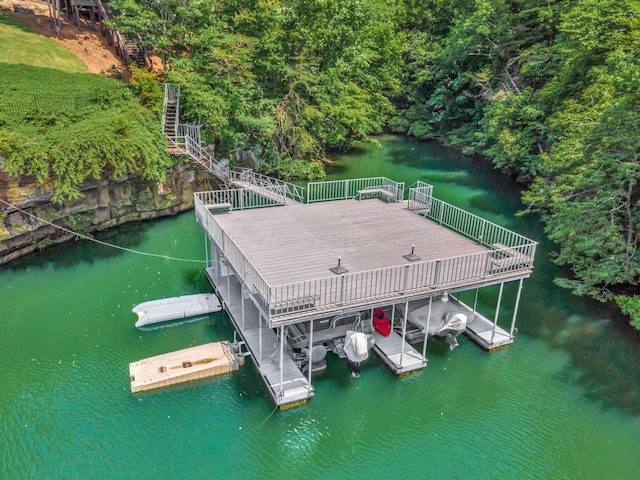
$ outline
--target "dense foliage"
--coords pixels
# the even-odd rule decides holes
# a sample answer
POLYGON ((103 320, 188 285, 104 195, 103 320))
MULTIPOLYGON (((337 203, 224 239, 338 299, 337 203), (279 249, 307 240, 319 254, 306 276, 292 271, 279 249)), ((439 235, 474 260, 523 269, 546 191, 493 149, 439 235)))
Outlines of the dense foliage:
POLYGON ((205 122, 220 150, 251 149, 274 170, 284 175, 302 160, 322 159, 325 152, 349 149, 386 125, 390 130, 424 139, 438 138, 468 153, 488 156, 497 167, 527 185, 524 198, 527 208, 541 213, 550 237, 560 245, 556 262, 573 268, 574 278, 558 280, 559 284, 603 301, 614 299, 640 326, 640 298, 636 292, 640 269, 638 257, 640 110, 640 2, 636 0, 211 0, 172 0, 160 4, 146 0, 113 0, 124 14, 119 23, 121 29, 140 32, 162 55, 170 70, 166 77, 181 84, 186 95, 186 113, 205 122))
POLYGON ((572 267, 574 278, 557 280, 557 284, 604 301, 614 299, 640 328, 640 296, 636 295, 640 269, 638 253, 640 153, 640 4, 637 0, 578 0, 554 2, 535 0, 479 0, 464 2, 450 1, 412 2, 414 15, 405 23, 415 41, 407 53, 402 109, 389 125, 422 138, 436 136, 471 153, 479 153, 491 158, 498 168, 517 177, 529 187, 523 197, 528 208, 542 213, 548 235, 560 246, 555 262, 572 267))
MULTIPOLYGON (((0 63, 0 77, 4 79, 3 88, 7 93, 0 95, 0 158, 4 158, 4 170, 11 175, 34 175, 42 182, 51 182, 56 190, 54 200, 61 201, 66 197, 76 198, 82 195, 78 189, 87 178, 112 178, 134 173, 154 182, 162 179, 171 161, 165 151, 166 147, 159 120, 149 109, 142 106, 132 91, 115 81, 101 76, 72 74, 61 71, 23 65, 11 65, 0 63)), ((138 90, 148 91, 138 83, 138 90)), ((146 97, 147 104, 152 101, 146 97)))
POLYGON ((136 32, 153 45, 168 66, 167 80, 181 84, 183 93, 183 114, 199 120, 208 127, 218 152, 225 154, 237 148, 252 151, 265 163, 263 170, 285 177, 321 175, 324 156, 327 151, 345 151, 380 131, 394 107, 390 100, 400 89, 399 76, 402 60, 403 35, 398 30, 397 18, 402 17, 401 2, 348 0, 318 1, 266 1, 172 0, 160 3, 144 0, 113 0, 112 4, 123 13, 115 22, 124 32, 136 32))

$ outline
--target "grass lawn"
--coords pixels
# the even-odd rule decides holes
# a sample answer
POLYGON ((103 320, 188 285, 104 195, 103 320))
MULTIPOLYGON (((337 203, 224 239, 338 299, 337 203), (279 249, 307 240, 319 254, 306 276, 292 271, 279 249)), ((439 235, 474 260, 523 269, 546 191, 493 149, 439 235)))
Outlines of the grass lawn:
POLYGON ((13 17, 0 13, 0 63, 29 65, 39 67, 52 68, 70 73, 84 73, 88 71, 86 65, 68 49, 54 41, 32 30, 13 17))

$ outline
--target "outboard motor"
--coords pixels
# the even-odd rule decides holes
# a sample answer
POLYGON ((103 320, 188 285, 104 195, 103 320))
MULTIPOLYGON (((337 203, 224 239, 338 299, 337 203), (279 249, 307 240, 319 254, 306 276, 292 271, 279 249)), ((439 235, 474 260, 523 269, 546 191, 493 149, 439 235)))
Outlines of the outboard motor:
POLYGON ((325 346, 321 345, 316 345, 311 348, 310 352, 308 348, 303 348, 302 351, 307 357, 307 361, 302 369, 304 374, 308 373, 310 367, 312 373, 316 373, 325 370, 327 367, 326 359, 325 359, 327 351, 325 346))
POLYGON ((456 337, 466 329, 467 321, 467 315, 460 313, 450 312, 444 315, 444 324, 440 330, 436 334, 444 337, 450 348, 452 350, 458 346, 457 338, 456 337))

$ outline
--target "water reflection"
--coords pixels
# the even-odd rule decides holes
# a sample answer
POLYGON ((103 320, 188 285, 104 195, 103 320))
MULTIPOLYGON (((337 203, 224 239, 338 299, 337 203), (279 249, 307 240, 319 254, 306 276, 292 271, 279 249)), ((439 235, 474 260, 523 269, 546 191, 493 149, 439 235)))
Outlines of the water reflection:
MULTIPOLYGON (((544 237, 543 226, 538 217, 530 213, 519 218, 515 214, 525 208, 520 201, 520 187, 511 177, 495 172, 487 160, 466 156, 431 143, 425 143, 386 135, 382 139, 383 149, 373 147, 367 151, 339 158, 330 170, 330 179, 366 176, 366 173, 385 176, 410 185, 419 178, 434 185, 434 196, 498 223, 540 242, 537 250, 534 274, 525 281, 517 324, 520 333, 545 340, 554 348, 560 349, 570 354, 570 371, 565 376, 585 387, 585 396, 607 407, 617 407, 634 414, 640 414, 640 387, 635 379, 640 378, 640 347, 638 343, 638 334, 617 311, 613 306, 574 296, 570 292, 555 285, 554 278, 571 275, 568 269, 556 266, 551 261, 556 247, 544 237)), ((494 311, 498 289, 492 289, 481 300, 489 311, 494 311)), ((502 305, 501 322, 509 323, 510 305, 502 305)), ((510 286, 505 291, 514 297, 514 289, 510 286)), ((513 348, 519 348, 517 340, 513 348)))

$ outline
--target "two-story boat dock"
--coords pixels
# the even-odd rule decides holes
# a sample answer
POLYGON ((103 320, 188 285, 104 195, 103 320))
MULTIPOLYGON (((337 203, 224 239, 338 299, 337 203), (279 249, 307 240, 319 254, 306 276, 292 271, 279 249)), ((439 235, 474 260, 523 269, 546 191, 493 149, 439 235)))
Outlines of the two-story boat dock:
POLYGON ((360 331, 375 338, 375 352, 396 376, 418 371, 426 365, 426 347, 432 324, 452 312, 464 312, 467 335, 488 351, 511 344, 523 280, 531 274, 536 245, 534 241, 432 197, 432 186, 419 182, 405 193, 404 184, 381 177, 365 179, 310 183, 306 189, 282 182, 256 188, 242 188, 196 193, 196 217, 205 232, 207 259, 206 273, 277 406, 287 408, 304 403, 313 396, 312 373, 321 367, 325 353, 344 357, 344 339, 348 331, 360 331), (469 290, 477 290, 496 284, 500 289, 493 321, 476 312, 476 304, 468 306, 457 300, 454 293, 469 290), (502 329, 497 322, 505 282, 519 282, 510 329, 502 329), (373 308, 381 308, 392 322, 392 332, 387 337, 372 329, 373 308))

